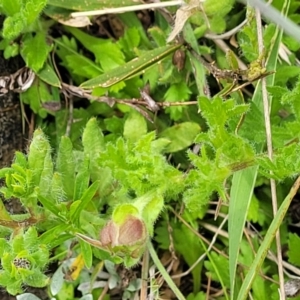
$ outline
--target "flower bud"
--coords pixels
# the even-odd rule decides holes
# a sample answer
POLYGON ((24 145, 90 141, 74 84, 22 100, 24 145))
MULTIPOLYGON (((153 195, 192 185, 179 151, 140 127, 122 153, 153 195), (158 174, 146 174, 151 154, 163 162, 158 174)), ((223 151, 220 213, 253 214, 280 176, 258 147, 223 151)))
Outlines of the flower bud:
POLYGON ((143 244, 146 240, 146 228, 144 222, 138 218, 129 214, 121 224, 117 224, 111 220, 106 224, 100 233, 100 241, 104 247, 113 248, 118 246, 119 250, 123 246, 137 246, 143 244))

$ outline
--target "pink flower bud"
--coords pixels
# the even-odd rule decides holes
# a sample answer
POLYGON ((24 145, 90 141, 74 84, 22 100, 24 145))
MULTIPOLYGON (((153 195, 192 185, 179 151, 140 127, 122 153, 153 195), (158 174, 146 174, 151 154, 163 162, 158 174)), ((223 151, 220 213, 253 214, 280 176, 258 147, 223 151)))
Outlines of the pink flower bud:
POLYGON ((146 239, 146 228, 144 222, 138 218, 131 215, 128 215, 127 217, 121 225, 117 225, 114 221, 110 220, 104 227, 100 233, 100 241, 104 247, 105 246, 111 248, 118 246, 129 246, 138 244, 142 244, 146 239))
POLYGON ((104 246, 111 246, 113 247, 117 245, 118 234, 118 230, 117 226, 113 221, 109 221, 104 227, 100 233, 100 241, 103 245, 104 246))
POLYGON ((118 239, 119 245, 132 245, 145 240, 146 234, 146 230, 145 225, 143 221, 137 218, 132 216, 128 216, 128 217, 124 223, 120 226, 119 231, 119 237, 118 239))

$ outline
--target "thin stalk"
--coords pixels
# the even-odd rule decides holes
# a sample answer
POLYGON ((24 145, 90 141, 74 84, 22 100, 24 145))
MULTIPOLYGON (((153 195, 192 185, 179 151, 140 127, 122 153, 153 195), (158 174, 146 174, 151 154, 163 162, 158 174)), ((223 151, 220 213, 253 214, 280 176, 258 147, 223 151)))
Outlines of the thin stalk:
POLYGON ((140 295, 140 299, 147 299, 148 278, 149 262, 149 252, 150 251, 146 250, 143 256, 142 265, 142 276, 141 274, 142 282, 141 291, 140 295))
MULTIPOLYGON (((270 109, 268 96, 266 79, 262 77, 262 94, 264 110, 265 127, 266 131, 267 149, 269 159, 272 161, 273 157, 272 134, 271 130, 270 113, 270 109)), ((278 230, 275 237, 276 241, 277 255, 278 265, 278 269, 280 288, 280 293, 283 300, 285 299, 284 286, 284 280, 282 260, 282 251, 281 246, 280 231, 278 230)), ((262 27, 261 20, 261 16, 260 12, 258 8, 255 9, 257 27, 257 31, 259 52, 259 57, 263 55, 264 48, 263 39, 262 27)), ((278 211, 277 196, 276 187, 276 183, 274 179, 270 179, 271 193, 273 212, 274 217, 278 211)), ((262 67, 264 67, 265 62, 263 58, 262 63, 262 67)))

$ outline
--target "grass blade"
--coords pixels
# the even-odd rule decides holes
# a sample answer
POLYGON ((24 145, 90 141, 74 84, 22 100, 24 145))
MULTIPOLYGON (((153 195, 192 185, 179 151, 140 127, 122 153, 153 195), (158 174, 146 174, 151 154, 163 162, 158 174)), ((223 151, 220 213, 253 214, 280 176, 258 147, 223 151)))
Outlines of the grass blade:
POLYGON ((279 228, 288 209, 290 204, 298 190, 300 185, 300 177, 298 177, 296 181, 293 185, 289 193, 281 205, 270 226, 259 249, 251 266, 244 280, 237 299, 239 300, 243 300, 247 298, 252 283, 256 275, 260 270, 262 264, 266 256, 277 231, 279 228))
POLYGON ((238 256, 239 252, 239 248, 242 237, 243 230, 248 210, 251 200, 253 192, 254 185, 256 180, 258 167, 256 166, 240 171, 236 172, 233 177, 231 191, 230 195, 229 214, 228 226, 229 236, 229 266, 231 286, 231 299, 235 299, 234 297, 235 279, 238 256))
MULTIPOLYGON (((229 266, 231 290, 231 300, 236 299, 235 287, 236 273, 240 244, 242 238, 242 234, 248 212, 248 208, 250 204, 257 175, 258 167, 253 167, 253 168, 234 173, 232 182, 230 203, 229 204, 229 250, 229 266)), ((278 53, 283 31, 277 27, 276 34, 274 35, 273 46, 266 66, 268 70, 276 70, 278 53)), ((263 106, 261 88, 260 82, 256 87, 254 95, 252 99, 252 105, 255 105, 263 116, 263 106)), ((266 78, 268 86, 272 86, 274 81, 275 76, 274 74, 266 78)), ((261 152, 265 146, 260 144, 257 148, 257 152, 261 152)), ((283 14, 285 14, 287 9, 286 1, 283 6, 283 14)), ((244 280, 241 290, 244 289, 244 293, 247 290, 244 288, 245 282, 244 280)), ((238 299, 245 299, 239 297, 243 297, 240 291, 238 299)), ((250 272, 246 275, 252 276, 254 276, 250 272)), ((252 277, 251 284, 254 277, 252 277)))
POLYGON ((166 57, 178 49, 183 45, 178 44, 176 45, 170 45, 154 49, 143 54, 139 57, 132 60, 128 62, 124 65, 118 67, 95 78, 89 80, 81 84, 82 88, 109 87, 117 83, 130 78, 137 75, 141 72, 145 70, 166 57))

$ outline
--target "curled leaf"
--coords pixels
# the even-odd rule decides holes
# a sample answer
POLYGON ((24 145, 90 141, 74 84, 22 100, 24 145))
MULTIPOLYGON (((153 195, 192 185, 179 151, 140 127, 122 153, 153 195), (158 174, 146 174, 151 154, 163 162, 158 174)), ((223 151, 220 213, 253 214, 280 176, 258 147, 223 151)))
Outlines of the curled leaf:
POLYGON ((186 22, 195 12, 199 11, 200 7, 200 5, 199 0, 191 0, 189 4, 184 5, 180 8, 177 10, 176 15, 174 27, 172 31, 167 40, 167 44, 168 43, 174 40, 177 35, 181 32, 186 22))

